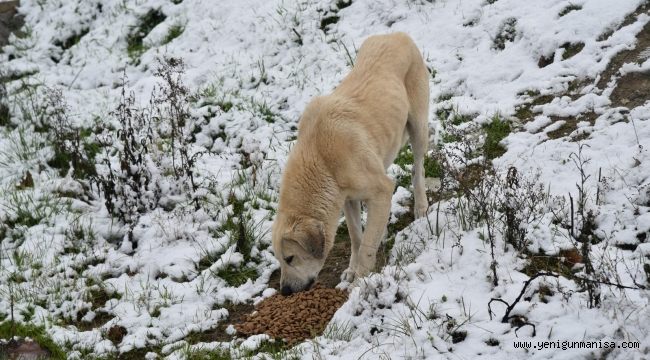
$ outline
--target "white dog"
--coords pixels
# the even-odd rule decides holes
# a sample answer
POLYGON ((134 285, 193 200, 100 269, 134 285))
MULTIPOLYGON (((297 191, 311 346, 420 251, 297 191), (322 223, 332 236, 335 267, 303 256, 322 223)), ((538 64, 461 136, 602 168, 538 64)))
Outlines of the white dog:
POLYGON ((394 183, 385 173, 409 138, 414 157, 412 176, 414 192, 414 211, 416 218, 424 215, 427 208, 424 180, 424 158, 428 145, 429 74, 419 50, 409 36, 403 33, 370 36, 362 45, 352 71, 330 95, 314 98, 307 106, 300 120, 297 142, 290 154, 282 177, 278 209, 272 232, 274 253, 281 265, 281 292, 285 295, 310 288, 318 275, 333 244, 341 209, 343 209, 352 245, 349 268, 344 271, 341 279, 350 282, 367 274, 374 269, 378 247, 385 232, 389 216, 394 183), (366 202, 368 214, 366 228, 363 234, 360 217, 361 201, 366 202))

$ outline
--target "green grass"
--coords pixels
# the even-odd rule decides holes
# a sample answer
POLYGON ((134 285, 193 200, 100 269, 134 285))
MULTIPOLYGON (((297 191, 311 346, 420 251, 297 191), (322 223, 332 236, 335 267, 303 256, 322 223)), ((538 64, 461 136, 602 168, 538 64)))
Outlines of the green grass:
POLYGON ((230 286, 237 287, 242 285, 248 281, 249 279, 254 280, 259 276, 257 270, 253 267, 249 267, 245 266, 240 268, 231 265, 226 268, 219 270, 216 275, 226 281, 230 286))
POLYGON ((225 112, 229 112, 235 105, 232 101, 233 97, 237 97, 238 93, 225 93, 220 95, 218 86, 215 84, 211 84, 201 89, 193 98, 193 101, 197 103, 199 107, 214 105, 218 107, 221 111, 225 112))
POLYGON ((10 111, 8 106, 4 104, 0 103, 0 127, 7 127, 11 128, 13 127, 11 121, 10 122, 11 116, 10 111))
POLYGON ((263 119, 268 123, 275 123, 276 119, 279 115, 275 113, 267 103, 266 101, 262 102, 258 102, 251 100, 253 104, 253 110, 263 119))
POLYGON ((550 272, 554 272, 560 274, 566 278, 572 278, 573 274, 570 266, 563 261, 561 256, 557 255, 530 255, 528 264, 520 271, 530 276, 532 276, 541 271, 550 272))
POLYGON ((562 55, 562 60, 566 60, 578 54, 584 48, 585 44, 583 43, 565 43, 560 47, 565 49, 564 53, 562 55))
POLYGON ((101 147, 98 143, 86 142, 82 144, 80 149, 75 149, 71 152, 55 146, 54 156, 46 162, 51 167, 59 170, 59 175, 63 177, 67 174, 70 168, 70 164, 75 164, 72 174, 72 177, 76 179, 87 179, 97 174, 95 164, 95 156, 101 151, 101 147))
POLYGON ((442 167, 438 161, 434 158, 429 156, 426 156, 424 160, 424 169, 425 177, 429 178, 430 177, 441 177, 442 175, 442 167))
POLYGON ((340 18, 338 15, 331 15, 329 16, 323 17, 320 24, 320 28, 323 32, 327 33, 328 26, 338 23, 338 22, 340 18))
POLYGON ((517 33, 516 30, 517 20, 511 17, 505 20, 501 26, 498 34, 494 39, 492 48, 496 50, 504 50, 507 43, 514 41, 517 33))
MULTIPOLYGON (((14 336, 23 337, 29 337, 39 344, 42 348, 47 349, 50 353, 50 359, 57 360, 59 359, 63 360, 67 358, 66 352, 48 336, 44 328, 29 324, 21 324, 15 323, 12 325, 10 321, 6 321, 0 324, 0 339, 9 339, 14 336)), ((2 355, 1 350, 0 355, 2 355)))
POLYGON ((85 36, 89 31, 89 29, 85 28, 86 29, 82 29, 79 33, 75 33, 75 34, 62 41, 58 40, 54 42, 54 45, 59 47, 63 49, 64 50, 68 50, 79 42, 83 36, 85 36))
POLYGON ((66 203, 54 196, 46 194, 37 199, 32 192, 14 191, 9 196, 7 202, 3 207, 9 218, 5 220, 5 225, 12 229, 21 226, 28 228, 39 224, 43 221, 66 210, 66 203))
POLYGON ((414 161, 413 155, 411 150, 409 146, 405 145, 399 152, 397 156, 394 161, 395 164, 399 166, 403 169, 406 169, 407 164, 408 165, 412 165, 414 161))
POLYGON ((465 123, 470 121, 473 119, 468 115, 462 114, 456 111, 454 111, 449 121, 452 125, 457 126, 463 123, 465 123))
POLYGON ((493 159, 502 155, 505 153, 505 148, 499 142, 506 137, 510 133, 511 129, 509 124, 499 116, 495 115, 489 123, 483 126, 483 128, 486 133, 486 137, 483 149, 487 159, 493 159))
POLYGON ((554 95, 540 95, 539 91, 527 91, 524 93, 518 95, 525 95, 532 99, 532 101, 521 104, 517 106, 514 116, 518 119, 522 121, 528 121, 533 119, 534 113, 532 109, 534 106, 546 104, 550 102, 554 99, 554 95))
POLYGON ((573 11, 581 10, 583 6, 574 4, 569 4, 569 5, 562 9, 558 15, 560 17, 562 17, 573 11))
POLYGON ((105 288, 107 287, 100 285, 90 287, 87 291, 84 298, 92 304, 92 309, 97 309, 104 306, 109 299, 121 299, 121 295, 116 292, 110 292, 105 288))
POLYGON ((254 353, 247 354, 248 356, 252 356, 256 354, 261 354, 263 353, 267 355, 272 359, 277 360, 298 360, 302 359, 301 352, 299 349, 295 349, 291 347, 287 344, 279 340, 273 341, 264 341, 257 350, 254 351, 254 353))
POLYGON ((168 33, 163 41, 163 44, 167 44, 182 34, 184 30, 184 27, 180 25, 174 25, 169 29, 168 33))
MULTIPOLYGON (((405 145, 400 151, 395 159, 394 163, 406 171, 406 173, 397 177, 397 185, 407 188, 411 185, 411 170, 407 167, 414 163, 413 153, 408 145, 405 145)), ((440 177, 442 173, 442 167, 436 159, 427 155, 424 159, 424 177, 440 177)))
POLYGON ((139 24, 134 28, 131 31, 127 38, 127 52, 131 60, 135 63, 139 63, 139 57, 148 49, 143 43, 143 39, 159 24, 165 20, 166 16, 158 9, 152 9, 140 19, 139 24))
POLYGON ((406 165, 412 165, 414 161, 412 153, 410 147, 406 144, 400 151, 394 161, 394 163, 404 170, 405 174, 398 175, 396 182, 396 186, 401 186, 408 189, 411 183, 411 172, 406 165))
POLYGON ((256 350, 248 350, 233 348, 233 356, 228 349, 210 349, 198 348, 187 345, 179 351, 185 358, 195 360, 229 360, 234 358, 241 359, 256 358, 256 355, 265 354, 265 359, 284 360, 297 360, 301 359, 301 351, 297 349, 292 348, 282 341, 274 340, 276 341, 264 341, 256 350))
POLYGON ((28 135, 24 127, 20 127, 6 135, 3 134, 9 146, 6 146, 7 150, 0 150, 0 165, 9 168, 19 163, 29 163, 33 160, 39 158, 39 152, 43 145, 44 141, 42 135, 28 135))
POLYGON ((194 350, 188 347, 182 350, 182 354, 188 359, 199 360, 228 360, 232 359, 229 352, 225 350, 217 349, 200 349, 194 350))

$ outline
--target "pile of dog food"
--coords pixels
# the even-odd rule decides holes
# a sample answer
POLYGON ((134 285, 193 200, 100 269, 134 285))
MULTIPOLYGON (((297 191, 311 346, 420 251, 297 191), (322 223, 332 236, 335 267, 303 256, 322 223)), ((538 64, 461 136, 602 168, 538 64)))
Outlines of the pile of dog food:
POLYGON ((264 333, 275 339, 282 339, 290 345, 321 334, 337 309, 347 300, 347 292, 336 289, 324 288, 317 283, 312 289, 287 296, 276 294, 260 302, 253 313, 249 315, 243 323, 235 325, 235 329, 242 335, 246 336, 264 333))

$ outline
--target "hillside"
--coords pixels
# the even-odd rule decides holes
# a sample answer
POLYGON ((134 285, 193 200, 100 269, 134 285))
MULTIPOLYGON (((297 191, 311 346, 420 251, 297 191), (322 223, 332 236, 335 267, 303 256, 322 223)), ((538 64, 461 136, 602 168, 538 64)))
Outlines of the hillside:
POLYGON ((12 26, 25 22, 6 39, 0 54, 0 337, 0 358, 16 349, 10 337, 32 338, 54 358, 185 359, 273 358, 490 359, 642 359, 650 356, 650 114, 650 19, 647 0, 522 1, 496 0, 263 1, 137 0, 21 0, 12 26), (430 206, 427 218, 412 221, 410 171, 413 154, 403 148, 388 174, 396 180, 391 219, 378 270, 355 286, 338 283, 340 272, 346 267, 348 242, 343 217, 335 249, 320 277, 323 286, 348 288, 349 297, 322 334, 291 347, 262 334, 244 338, 231 326, 253 310, 253 305, 276 293, 279 266, 272 253, 270 235, 282 169, 295 138, 301 112, 312 97, 330 92, 353 66, 357 50, 367 36, 394 31, 408 32, 421 50, 431 75, 430 151, 425 162, 430 206), (589 348, 570 348, 582 340, 589 348), (539 347, 522 348, 522 340, 539 347))

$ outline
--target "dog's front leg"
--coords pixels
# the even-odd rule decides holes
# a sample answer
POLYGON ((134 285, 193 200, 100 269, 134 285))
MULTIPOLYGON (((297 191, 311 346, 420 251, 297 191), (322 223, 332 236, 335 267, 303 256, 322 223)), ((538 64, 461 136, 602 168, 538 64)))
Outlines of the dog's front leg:
POLYGON ((345 200, 344 213, 351 243, 351 253, 349 267, 345 270, 341 276, 342 281, 352 282, 354 279, 355 271, 358 261, 358 252, 362 239, 361 210, 361 202, 358 200, 345 200))
POLYGON ((355 270, 355 276, 357 279, 364 276, 373 271, 376 263, 376 255, 383 235, 384 235, 390 213, 391 200, 394 184, 392 180, 385 175, 375 178, 377 182, 374 187, 374 194, 366 200, 368 211, 367 225, 357 254, 357 262, 355 270))

